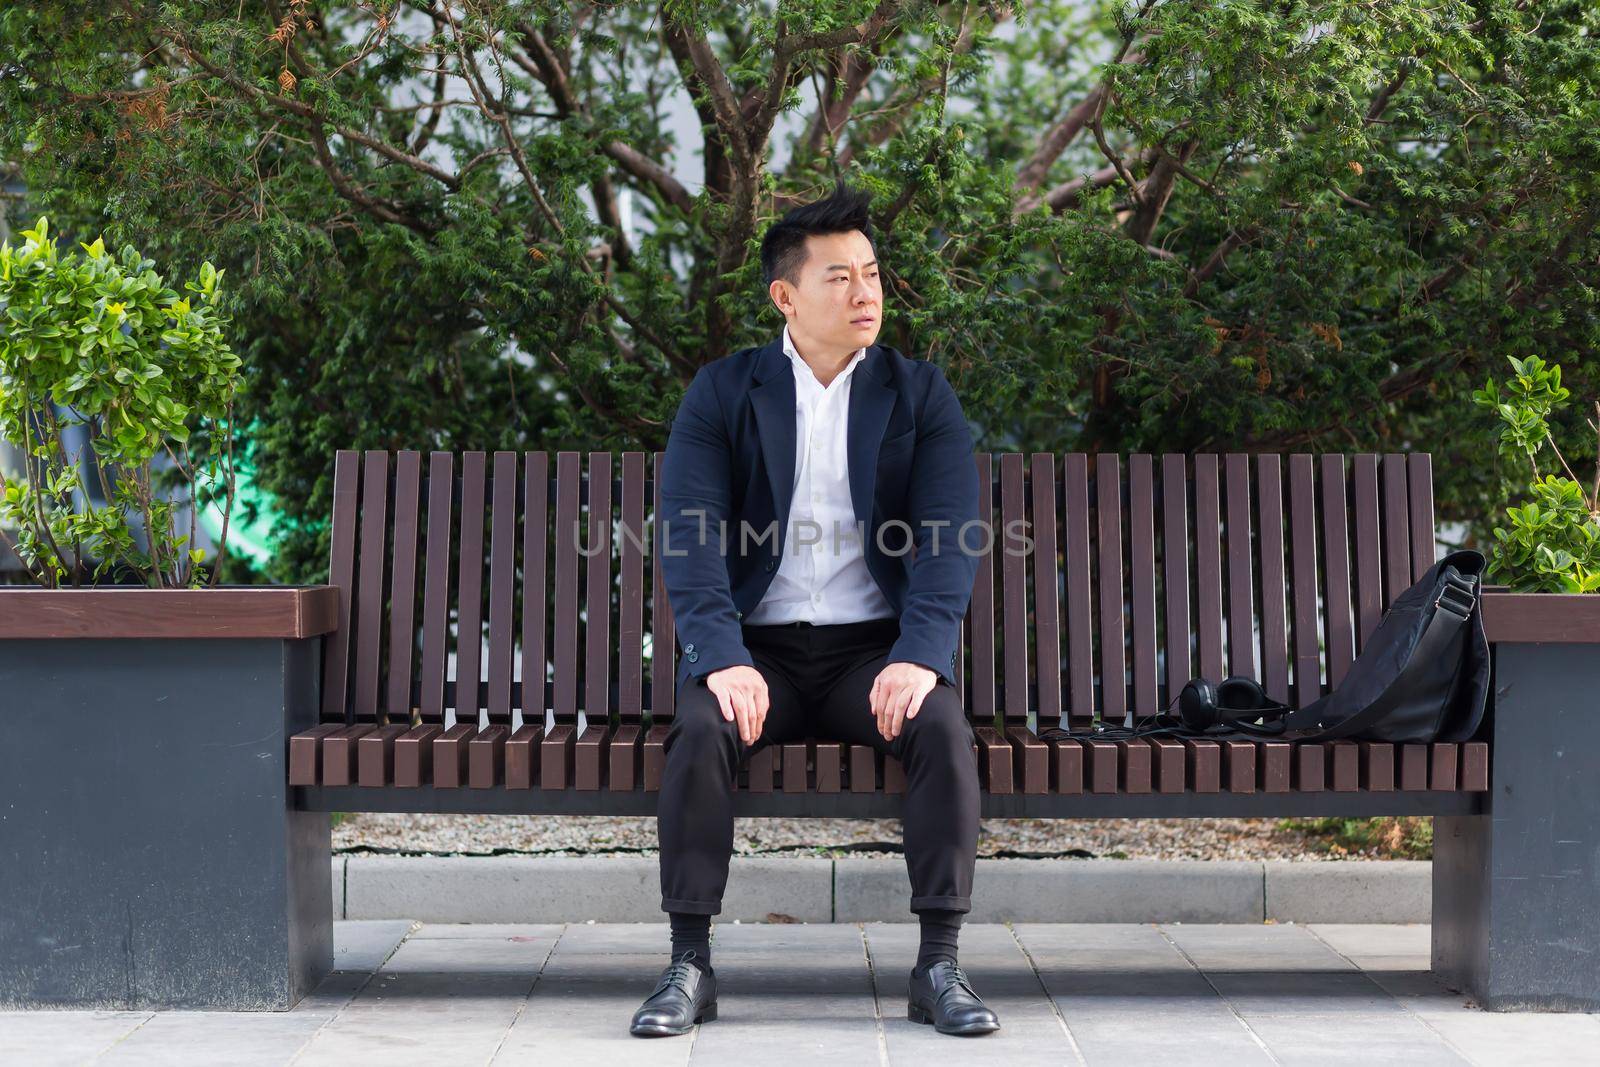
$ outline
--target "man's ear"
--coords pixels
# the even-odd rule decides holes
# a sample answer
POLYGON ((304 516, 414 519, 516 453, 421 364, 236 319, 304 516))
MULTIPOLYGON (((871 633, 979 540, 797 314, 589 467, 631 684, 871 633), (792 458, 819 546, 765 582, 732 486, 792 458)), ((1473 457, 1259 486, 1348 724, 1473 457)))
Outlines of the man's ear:
POLYGON ((775 279, 769 286, 769 297, 777 309, 787 317, 788 313, 783 306, 786 302, 792 307, 794 294, 788 282, 782 279, 775 279))

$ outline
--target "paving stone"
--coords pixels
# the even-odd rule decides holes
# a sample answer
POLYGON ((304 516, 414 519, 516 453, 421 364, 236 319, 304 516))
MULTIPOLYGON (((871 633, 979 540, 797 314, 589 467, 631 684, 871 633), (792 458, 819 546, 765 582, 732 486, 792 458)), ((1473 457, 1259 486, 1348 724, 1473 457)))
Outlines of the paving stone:
POLYGON ((919 926, 907 924, 870 924, 864 930, 873 965, 873 975, 883 1019, 883 1030, 890 1064, 924 1065, 933 1057, 956 1055, 962 1065, 1030 1063, 1070 1058, 1068 1036, 1055 1009, 1009 928, 1002 925, 976 925, 962 929, 958 956, 979 997, 998 1015, 1002 1029, 988 1035, 959 1042, 959 1050, 953 1050, 951 1036, 938 1034, 932 1026, 907 1020, 909 973, 916 959, 920 935, 919 926))
POLYGON ((334 926, 334 970, 371 972, 378 969, 416 924, 406 920, 378 920, 374 921, 335 921, 334 926))
POLYGON ((1086 1062, 1092 1065, 1149 1062, 1212 1063, 1229 1067, 1271 1063, 1270 1056, 1204 978, 1153 924, 1019 924, 1014 928, 1086 1062))
POLYGON ((134 1031, 153 1016, 152 1012, 130 1011, 65 1011, 0 1011, 0 1059, 33 1067, 53 1067, 86 1063, 134 1031))

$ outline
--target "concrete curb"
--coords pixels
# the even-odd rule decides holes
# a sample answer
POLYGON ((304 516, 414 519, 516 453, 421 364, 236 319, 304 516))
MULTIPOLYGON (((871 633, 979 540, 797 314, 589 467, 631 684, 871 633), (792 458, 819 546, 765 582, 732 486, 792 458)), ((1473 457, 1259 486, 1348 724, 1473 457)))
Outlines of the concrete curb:
MULTIPOLYGON (((1211 861, 979 859, 974 886, 972 922, 1423 923, 1431 922, 1431 863, 1424 861, 1211 861)), ((338 855, 332 858, 335 919, 409 919, 440 923, 663 922, 656 856, 572 857, 506 856, 490 857, 338 855)), ((909 883, 903 858, 790 858, 734 857, 720 921, 910 922, 909 883)))

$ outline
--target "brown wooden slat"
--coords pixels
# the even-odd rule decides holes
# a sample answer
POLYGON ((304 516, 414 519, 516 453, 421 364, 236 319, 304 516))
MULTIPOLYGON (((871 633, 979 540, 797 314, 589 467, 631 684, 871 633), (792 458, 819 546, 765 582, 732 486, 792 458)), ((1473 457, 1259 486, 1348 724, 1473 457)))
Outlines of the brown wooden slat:
POLYGON ((1395 746, 1389 742, 1359 741, 1360 787, 1368 791, 1393 791, 1395 787, 1395 746))
POLYGON ((1265 741, 1258 746, 1258 788, 1265 793, 1285 793, 1291 791, 1292 775, 1293 744, 1287 742, 1265 741))
POLYGON ((1221 789, 1221 754, 1219 745, 1216 741, 1188 738, 1184 738, 1183 742, 1187 751, 1188 776, 1191 790, 1198 793, 1218 793, 1221 789))
POLYGON ((442 727, 436 723, 424 723, 414 727, 395 741, 393 781, 396 787, 416 788, 432 783, 432 743, 442 732, 442 727))
POLYGON ((347 722, 348 677, 355 588, 355 551, 359 512, 360 455, 355 450, 338 450, 335 459, 332 517, 332 545, 330 554, 329 581, 338 591, 337 626, 324 640, 321 718, 323 722, 347 722))
POLYGON ((322 739, 321 770, 321 784, 328 786, 348 786, 356 783, 356 744, 359 739, 377 728, 374 723, 357 723, 331 733, 322 739))
MULTIPOLYGON (((1228 574, 1227 591, 1229 673, 1257 678, 1254 624, 1253 583, 1255 571, 1252 548, 1249 456, 1230 452, 1225 458, 1228 574)), ((1254 777, 1252 772, 1250 785, 1253 791, 1254 777)))
POLYGON ((1165 710, 1174 711, 1176 698, 1192 675, 1190 641, 1193 630, 1190 620, 1189 567, 1190 542, 1187 499, 1188 479, 1185 456, 1181 454, 1165 454, 1162 458, 1162 571, 1165 615, 1165 638, 1167 691, 1165 710))
POLYGON ((809 744, 801 741, 800 743, 786 743, 781 746, 782 750, 781 787, 784 793, 805 793, 808 787, 807 765, 809 744))
POLYGON ((452 452, 431 452, 429 459, 428 512, 424 565, 423 633, 419 714, 422 723, 443 724, 449 602, 449 563, 451 555, 454 461, 452 452))
POLYGON ((0 640, 108 639, 217 640, 233 638, 299 639, 333 634, 338 624, 339 590, 332 586, 234 586, 187 588, 153 588, 114 586, 51 589, 17 585, 2 585, 0 593, 0 640))
MULTIPOLYGON (((978 723, 993 723, 996 713, 996 660, 994 639, 997 632, 994 601, 995 585, 993 571, 994 537, 985 537, 983 541, 984 551, 978 556, 972 594, 967 615, 969 621, 971 673, 966 707, 969 718, 978 723)), ((975 456, 979 486, 979 514, 993 531, 993 501, 991 455, 983 451, 975 456)))
POLYGON ((1357 791, 1360 787, 1360 748, 1354 741, 1340 740, 1327 744, 1328 770, 1326 779, 1332 790, 1342 792, 1357 791))
POLYGON ((1001 616, 1003 659, 1004 700, 1001 710, 1004 722, 1024 723, 1028 717, 1029 643, 1026 580, 1027 551, 1025 545, 1029 535, 1024 488, 1024 456, 1019 453, 1006 453, 1000 459, 1001 523, 995 534, 999 544, 1001 583, 1001 616))
MULTIPOLYGON (((578 638, 581 631, 580 600, 578 581, 581 558, 577 548, 577 528, 580 517, 581 470, 579 453, 561 450, 556 457, 555 552, 555 610, 552 634, 554 647, 553 716, 556 723, 576 727, 578 721, 579 681, 578 638)), ((570 735, 562 734, 563 744, 570 744, 570 735)), ((548 734, 544 744, 551 744, 548 734)))
POLYGON ((1033 567, 1033 594, 1035 609, 1035 636, 1033 646, 1037 684, 1036 716, 1039 729, 1058 725, 1063 710, 1061 685, 1062 675, 1058 582, 1060 559, 1057 535, 1056 486, 1054 459, 1051 453, 1034 453, 1031 458, 1031 517, 1034 542, 1033 567))
POLYGON ((1347 498, 1347 483, 1344 457, 1337 454, 1324 454, 1321 465, 1325 587, 1324 592, 1324 621, 1326 646, 1327 688, 1337 688, 1353 661, 1355 653, 1355 612, 1352 597, 1352 570, 1349 546, 1349 518, 1347 498))
POLYGON ((322 724, 291 736, 289 740, 288 759, 288 784, 292 786, 313 786, 319 783, 321 745, 324 738, 345 728, 339 721, 322 724))
POLYGON ((540 753, 543 734, 543 726, 526 724, 517 728, 506 741, 504 752, 505 785, 507 789, 531 789, 537 785, 541 761, 540 753))
POLYGON ((849 785, 851 793, 873 793, 877 788, 876 752, 872 747, 861 745, 851 745, 849 749, 849 785))
POLYGON ((432 784, 437 788, 459 788, 465 786, 467 779, 467 744, 478 731, 475 723, 456 723, 434 738, 432 744, 433 777, 432 784))
POLYGON ((1380 620, 1384 604, 1381 572, 1383 555, 1379 513, 1378 456, 1371 454, 1359 454, 1353 457, 1353 485, 1355 520, 1355 535, 1354 542, 1356 587, 1357 654, 1362 649, 1380 620))
POLYGON ((1401 744, 1400 749, 1400 765, 1399 786, 1402 791, 1419 791, 1428 789, 1429 753, 1427 744, 1401 744))
POLYGON ((377 722, 379 717, 378 692, 383 616, 386 538, 389 525, 388 506, 388 453, 380 450, 370 450, 364 453, 362 484, 362 511, 357 574, 352 718, 358 722, 377 722))
POLYGON ((410 727, 402 723, 389 723, 358 739, 356 744, 357 754, 357 784, 367 788, 388 786, 393 780, 394 744, 398 738, 409 732, 410 727))
MULTIPOLYGON (((522 622, 520 726, 513 736, 521 744, 530 744, 533 736, 522 732, 523 727, 538 728, 540 741, 545 723, 547 660, 547 615, 551 598, 548 552, 549 496, 549 458, 546 452, 530 452, 525 455, 524 476, 522 622)), ((529 753, 529 782, 534 779, 538 760, 529 753)))
POLYGON ((636 722, 625 722, 619 726, 608 747, 609 758, 608 787, 611 791, 633 791, 639 788, 641 782, 643 727, 636 722))
POLYGON ((504 782, 505 748, 511 731, 509 725, 502 723, 492 723, 469 739, 467 744, 468 768, 468 787, 476 789, 486 789, 498 787, 504 782))
POLYGON ((1431 745, 1429 777, 1429 789, 1435 791, 1457 791, 1458 744, 1440 742, 1431 745))
MULTIPOLYGON (((480 725, 483 611, 482 592, 485 550, 486 453, 470 450, 462 455, 462 472, 455 679, 455 719, 458 724, 480 725)), ((436 778, 439 770, 437 750, 435 756, 436 778)))
POLYGON ((1079 741, 1072 739, 1060 739, 1047 742, 1051 751, 1050 764, 1053 790, 1060 795, 1081 795, 1084 791, 1086 761, 1083 746, 1079 741))
POLYGON ((1384 589, 1383 604, 1386 609, 1412 582, 1410 549, 1411 525, 1406 479, 1407 471, 1406 455, 1400 453, 1387 453, 1382 458, 1384 589))
POLYGON ((1487 742, 1477 741, 1469 741, 1461 744, 1461 764, 1460 785, 1461 791, 1478 792, 1488 791, 1490 785, 1489 772, 1489 746, 1487 742))
POLYGON ((1010 746, 1003 735, 993 727, 979 726, 974 729, 979 752, 980 783, 983 790, 991 794, 1008 795, 1013 792, 1012 771, 1012 755, 1010 746))
POLYGON ((597 726, 591 722, 577 737, 574 743, 573 782, 575 788, 582 791, 593 791, 605 788, 605 776, 608 770, 609 728, 602 724, 597 726))
POLYGON ((1196 632, 1198 636, 1198 656, 1201 676, 1220 682, 1224 676, 1222 577, 1218 459, 1213 453, 1194 456, 1195 523, 1194 538, 1196 581, 1196 632))
POLYGON ((1153 753, 1149 743, 1140 737, 1116 742, 1121 769, 1120 786, 1122 793, 1145 794, 1152 792, 1153 762, 1153 753))
POLYGON ((587 575, 585 637, 585 685, 583 731, 577 742, 576 783, 578 789, 589 790, 603 788, 610 723, 611 610, 610 606, 612 499, 612 462, 609 452, 590 452, 589 461, 587 533, 584 544, 587 575))
POLYGON ((1161 711, 1158 692, 1155 571, 1154 460, 1150 454, 1134 454, 1129 457, 1129 527, 1130 549, 1129 566, 1132 621, 1132 709, 1137 719, 1161 711))
POLYGON ((1314 743, 1296 743, 1295 749, 1293 790, 1300 792, 1314 792, 1323 791, 1326 787, 1327 758, 1323 745, 1314 743))
POLYGON ((1082 453, 1070 453, 1064 459, 1064 524, 1066 540, 1065 596, 1068 637, 1068 697, 1067 718, 1070 723, 1087 724, 1094 718, 1091 595, 1091 569, 1089 547, 1088 456, 1082 453))
POLYGON ((1260 677, 1264 691, 1274 700, 1286 703, 1290 700, 1285 560, 1281 457, 1275 454, 1263 454, 1257 457, 1258 505, 1257 538, 1261 592, 1260 618, 1262 650, 1262 672, 1260 677))
POLYGON ((540 788, 550 790, 563 790, 572 786, 574 777, 576 726, 571 723, 558 723, 548 728, 540 743, 540 788))
POLYGON ((1086 787, 1090 793, 1104 794, 1117 792, 1119 785, 1119 750, 1116 742, 1087 740, 1083 742, 1084 756, 1084 775, 1086 787))
POLYGON ((644 789, 648 792, 659 791, 664 763, 664 742, 670 727, 664 725, 650 727, 645 736, 644 749, 644 789))
POLYGON ((1006 738, 1012 747, 1013 765, 1013 784, 1016 791, 1026 794, 1047 794, 1050 788, 1049 747, 1024 726, 1010 726, 1006 731, 1006 738))
MULTIPOLYGON (((1293 571, 1292 581, 1295 699, 1296 706, 1303 707, 1318 699, 1322 692, 1322 655, 1318 638, 1318 559, 1313 456, 1296 452, 1289 459, 1289 505, 1290 549, 1293 571)), ((1330 580, 1337 595, 1338 575, 1330 570, 1330 580)), ((1343 509, 1342 488, 1337 499, 1340 515, 1343 509)), ((1344 544, 1340 534, 1333 544, 1344 544)), ((1343 611, 1348 616, 1348 600, 1343 611)))
POLYGON ((396 454, 393 554, 391 573, 387 684, 384 706, 388 721, 410 723, 412 711, 411 691, 416 633, 417 569, 421 512, 421 454, 407 449, 396 454))
POLYGON ((493 456, 490 507, 488 677, 486 707, 488 723, 507 726, 506 736, 512 723, 513 648, 514 644, 513 619, 516 590, 515 557, 517 533, 517 453, 497 450, 493 456))
MULTIPOLYGON (((652 527, 652 597, 651 620, 652 642, 652 689, 651 720, 653 724, 663 724, 673 716, 675 696, 675 627, 660 565, 661 530, 652 527)), ((663 514, 660 493, 663 452, 653 454, 653 516, 658 517, 663 514)))
POLYGON ((897 760, 891 757, 885 757, 883 765, 884 793, 892 795, 905 794, 906 782, 903 765, 897 760))
POLYGON ((770 794, 774 791, 777 773, 778 747, 770 744, 751 754, 746 761, 747 779, 747 790, 752 793, 770 794))
POLYGON ((841 743, 817 741, 814 748, 816 787, 817 793, 839 793, 842 789, 842 765, 843 753, 841 743))
POLYGON ((1411 453, 1406 456, 1410 533, 1410 551, 1412 563, 1411 583, 1418 581, 1437 559, 1432 482, 1431 455, 1427 453, 1411 453))
POLYGON ((643 713, 643 641, 645 514, 645 452, 623 452, 622 467, 620 557, 620 586, 617 643, 618 716, 620 724, 639 724, 643 713))
POLYGON ((1170 737, 1157 737, 1148 739, 1152 749, 1153 765, 1153 784, 1158 793, 1181 793, 1185 791, 1186 779, 1186 750, 1181 740, 1170 737))
POLYGON ((1251 741, 1231 741, 1221 741, 1221 778, 1226 791, 1232 793, 1255 793, 1257 772, 1256 765, 1257 745, 1251 741))
POLYGON ((1120 458, 1115 454, 1096 455, 1097 576, 1100 611, 1098 633, 1101 664, 1101 718, 1109 723, 1123 724, 1128 708, 1125 683, 1126 661, 1121 533, 1121 507, 1120 458))

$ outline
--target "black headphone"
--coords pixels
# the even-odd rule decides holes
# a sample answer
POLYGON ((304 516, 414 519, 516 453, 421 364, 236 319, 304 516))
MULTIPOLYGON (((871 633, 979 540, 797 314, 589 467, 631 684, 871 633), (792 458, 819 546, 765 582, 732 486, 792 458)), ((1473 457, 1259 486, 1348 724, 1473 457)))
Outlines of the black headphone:
POLYGON ((1270 698, 1255 679, 1241 675, 1231 675, 1215 686, 1209 679, 1201 677, 1192 678, 1184 687, 1177 700, 1180 721, 1185 728, 1200 734, 1218 725, 1263 737, 1281 736, 1286 730, 1282 717, 1295 710, 1288 705, 1270 698))

